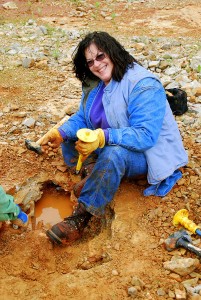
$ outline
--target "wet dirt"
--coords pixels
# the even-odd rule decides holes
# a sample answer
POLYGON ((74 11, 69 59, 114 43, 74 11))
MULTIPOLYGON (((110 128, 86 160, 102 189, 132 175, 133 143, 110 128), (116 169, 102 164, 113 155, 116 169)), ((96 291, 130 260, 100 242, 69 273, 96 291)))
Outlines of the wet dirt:
POLYGON ((55 224, 62 221, 64 218, 70 216, 73 210, 73 204, 70 200, 70 194, 65 192, 61 189, 55 188, 56 187, 47 186, 43 192, 41 199, 38 200, 35 205, 35 209, 36 227, 39 221, 40 222, 41 222, 45 225, 53 226, 55 224))
MULTIPOLYGON (((1 265, 0 280, 0 300, 14 300, 19 299, 32 300, 36 299, 51 300, 81 299, 98 300, 120 300, 132 298, 128 295, 128 288, 132 286, 131 281, 132 277, 137 277, 144 281, 144 286, 138 289, 137 299, 149 300, 170 299, 170 291, 174 292, 175 288, 182 289, 180 284, 181 278, 176 278, 169 276, 169 272, 163 268, 163 262, 170 259, 171 255, 165 251, 162 242, 167 236, 175 230, 171 222, 174 212, 186 205, 185 198, 180 199, 180 203, 174 201, 175 194, 173 189, 168 200, 155 197, 146 198, 141 194, 147 182, 139 181, 123 181, 107 213, 106 218, 100 219, 93 218, 88 226, 82 239, 68 247, 57 247, 52 245, 46 237, 44 225, 38 222, 40 226, 33 228, 14 230, 9 223, 4 223, 0 232, 0 261, 1 265), (161 288, 165 291, 165 295, 161 296, 156 292, 161 288)), ((7 10, 0 7, 0 23, 4 24, 8 22, 18 23, 34 18, 40 24, 47 24, 64 28, 85 28, 91 30, 105 30, 115 35, 120 33, 126 37, 138 35, 171 37, 186 36, 200 39, 201 33, 200 21, 201 15, 201 4, 199 0, 189 0, 133 1, 132 5, 128 5, 127 1, 101 1, 101 7, 94 1, 86 1, 83 11, 79 9, 79 1, 51 1, 47 0, 39 1, 15 1, 18 9, 7 10), (111 18, 105 19, 99 11, 103 11, 111 18)), ((37 118, 49 103, 54 106, 63 108, 62 103, 51 102, 49 98, 56 99, 59 83, 56 79, 63 75, 61 70, 54 71, 44 68, 31 72, 27 69, 13 69, 4 72, 4 77, 0 79, 0 90, 1 96, 0 111, 10 103, 13 108, 6 118, 5 123, 19 121, 19 116, 15 115, 15 106, 20 106, 21 111, 33 111, 32 116, 37 118)), ((60 151, 52 157, 38 155, 26 149, 24 145, 24 137, 19 137, 17 146, 10 141, 8 145, 0 144, 0 182, 7 192, 14 194, 14 187, 26 183, 27 179, 36 177, 44 172, 48 179, 59 181, 66 191, 71 191, 73 182, 79 179, 70 177, 66 169, 60 151)), ((36 134, 38 138, 48 130, 53 125, 48 120, 44 120, 43 129, 38 128, 36 134)), ((36 218, 41 217, 41 208, 36 208, 36 218)), ((20 134, 20 132, 9 133, 8 138, 20 134)), ((195 216, 195 221, 199 222, 199 211, 195 216)), ((198 152, 198 146, 192 143, 192 147, 198 152)), ((59 115, 52 122, 56 122, 61 119, 59 115)), ((28 132, 29 138, 37 139, 28 132)), ((61 218, 66 214, 63 210, 61 218)), ((4 128, 0 128, 2 135, 4 128)), ((55 196, 53 191, 50 196, 55 196)))

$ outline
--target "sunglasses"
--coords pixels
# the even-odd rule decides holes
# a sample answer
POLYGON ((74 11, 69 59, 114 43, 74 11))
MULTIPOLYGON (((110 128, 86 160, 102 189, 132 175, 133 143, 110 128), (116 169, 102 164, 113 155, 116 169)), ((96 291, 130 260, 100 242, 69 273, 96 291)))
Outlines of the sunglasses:
POLYGON ((88 66, 88 67, 92 67, 93 66, 95 61, 101 61, 107 56, 103 53, 99 53, 101 54, 98 54, 94 60, 90 60, 86 62, 88 66))

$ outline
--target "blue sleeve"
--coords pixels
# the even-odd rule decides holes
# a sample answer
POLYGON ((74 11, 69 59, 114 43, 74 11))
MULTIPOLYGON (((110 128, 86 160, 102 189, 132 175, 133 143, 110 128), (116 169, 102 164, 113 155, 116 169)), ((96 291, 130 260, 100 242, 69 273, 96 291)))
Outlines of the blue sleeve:
POLYGON ((138 83, 134 88, 129 97, 128 105, 127 110, 129 121, 129 127, 127 127, 116 129, 108 128, 109 134, 109 138, 108 145, 116 144, 131 150, 141 152, 153 147, 156 143, 160 134, 165 114, 166 106, 166 96, 165 91, 162 85, 158 80, 151 78, 145 78, 138 83))

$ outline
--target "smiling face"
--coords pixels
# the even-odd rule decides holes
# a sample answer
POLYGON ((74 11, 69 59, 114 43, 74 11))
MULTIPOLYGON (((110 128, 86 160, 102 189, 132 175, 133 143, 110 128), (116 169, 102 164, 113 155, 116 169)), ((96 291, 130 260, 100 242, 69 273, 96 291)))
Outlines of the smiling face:
POLYGON ((114 65, 110 59, 103 51, 99 50, 95 44, 93 42, 89 47, 85 49, 85 57, 89 68, 92 73, 99 78, 107 85, 110 81, 112 77, 112 73, 114 65))

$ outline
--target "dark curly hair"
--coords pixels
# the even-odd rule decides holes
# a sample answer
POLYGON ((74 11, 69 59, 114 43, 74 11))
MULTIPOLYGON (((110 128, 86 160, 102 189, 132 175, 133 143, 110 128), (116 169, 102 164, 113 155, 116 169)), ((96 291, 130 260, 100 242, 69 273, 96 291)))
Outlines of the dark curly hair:
POLYGON ((99 32, 95 31, 86 35, 82 41, 78 45, 73 54, 73 69, 77 78, 83 83, 84 83, 87 78, 92 79, 98 79, 90 70, 86 62, 85 53, 85 49, 89 47, 93 42, 97 47, 97 48, 107 54, 114 65, 112 76, 113 79, 119 82, 123 77, 126 71, 130 67, 132 67, 134 62, 137 62, 134 57, 129 54, 125 49, 115 38, 111 36, 106 32, 99 32))

